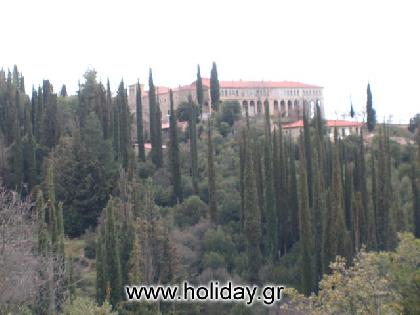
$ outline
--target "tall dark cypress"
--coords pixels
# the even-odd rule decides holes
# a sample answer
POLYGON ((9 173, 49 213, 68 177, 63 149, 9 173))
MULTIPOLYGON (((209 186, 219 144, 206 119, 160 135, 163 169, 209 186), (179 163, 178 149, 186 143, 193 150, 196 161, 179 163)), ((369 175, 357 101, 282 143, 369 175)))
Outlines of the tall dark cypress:
POLYGON ((210 219, 213 224, 217 224, 217 203, 216 188, 216 184, 214 162, 214 157, 212 141, 211 119, 208 119, 208 126, 207 137, 208 143, 207 147, 208 153, 208 180, 209 202, 209 207, 210 219))
POLYGON ((269 107, 268 101, 264 102, 265 108, 265 130, 264 153, 264 186, 265 212, 267 223, 267 231, 268 237, 267 252, 271 259, 276 259, 277 243, 277 228, 278 220, 277 215, 275 211, 275 200, 273 188, 273 175, 272 146, 271 125, 269 107))
POLYGON ((210 89, 211 105, 213 110, 218 111, 220 102, 220 90, 218 76, 217 67, 215 62, 213 62, 210 79, 210 89))
POLYGON ((116 102, 116 105, 118 108, 120 122, 119 123, 120 130, 119 133, 120 139, 119 143, 120 147, 119 150, 122 164, 125 169, 127 169, 129 163, 129 159, 131 147, 131 140, 130 133, 131 129, 129 108, 128 107, 127 96, 123 81, 121 80, 118 90, 116 102))
POLYGON ((376 112, 374 108, 373 107, 372 99, 372 95, 370 87, 370 83, 368 83, 367 90, 367 101, 366 105, 367 119, 367 127, 369 132, 371 132, 375 129, 376 123, 376 112))
POLYGON ((289 179, 288 184, 290 188, 289 191, 289 200, 290 226, 290 237, 293 242, 299 241, 299 205, 296 170, 295 157, 295 152, 293 143, 290 137, 288 141, 289 145, 289 162, 290 168, 289 179))
POLYGON ((33 136, 32 119, 31 110, 31 105, 25 103, 25 116, 24 114, 25 136, 23 142, 23 159, 24 181, 28 186, 28 191, 29 193, 36 183, 37 174, 36 159, 36 143, 33 136))
POLYGON ((157 97, 152 75, 152 71, 150 68, 149 75, 149 94, 148 92, 149 100, 149 115, 150 135, 150 139, 152 147, 151 152, 152 161, 158 169, 162 166, 162 154, 161 131, 161 115, 157 100, 157 97))
POLYGON ((63 84, 61 89, 60 92, 60 96, 62 97, 66 97, 68 96, 66 86, 67 85, 63 84))
POLYGON ((377 176, 376 165, 374 153, 372 150, 371 157, 371 202, 370 206, 371 210, 367 213, 368 217, 368 221, 367 233, 368 231, 367 240, 368 248, 373 249, 377 249, 378 244, 377 239, 377 215, 378 217, 377 208, 378 204, 377 191, 377 176))
POLYGON ((180 203, 183 200, 182 182, 180 165, 179 148, 178 138, 177 131, 177 122, 176 111, 174 110, 173 97, 173 93, 170 89, 170 135, 169 133, 170 149, 169 148, 170 159, 171 173, 173 188, 173 193, 176 203, 180 203))
POLYGON ((420 195, 418 185, 418 180, 416 174, 416 170, 415 165, 413 162, 412 169, 412 174, 411 179, 413 198, 413 212, 414 230, 414 234, 416 238, 420 238, 420 195))
POLYGON ((40 126, 41 128, 41 138, 40 140, 41 144, 49 148, 53 148, 58 142, 60 135, 60 128, 58 120, 57 99, 57 95, 53 92, 53 88, 48 80, 44 80, 43 83, 42 95, 43 99, 43 103, 42 118, 40 126))
POLYGON ((299 229, 300 233, 299 240, 300 238, 300 264, 301 284, 302 290, 306 295, 310 294, 314 287, 313 280, 314 282, 314 275, 312 258, 313 254, 313 240, 311 218, 309 203, 309 195, 307 187, 306 167, 305 164, 303 151, 301 151, 301 157, 299 165, 300 174, 299 179, 300 192, 299 195, 300 202, 299 209, 299 219, 300 225, 299 229))
POLYGON ((245 228, 244 227, 244 209, 245 187, 244 181, 245 163, 245 141, 246 131, 244 127, 241 131, 241 135, 239 141, 239 182, 240 188, 241 208, 240 217, 241 225, 241 229, 245 228))
POLYGON ((110 292, 110 302, 114 307, 122 298, 123 291, 122 284, 121 266, 120 257, 120 253, 119 246, 117 229, 115 219, 115 215, 116 209, 118 205, 118 201, 111 197, 105 210, 106 215, 105 224, 105 245, 106 261, 103 262, 107 264, 108 278, 108 284, 110 292))
POLYGON ((304 151, 306 163, 306 171, 308 183, 307 187, 308 189, 309 203, 309 207, 311 207, 312 209, 313 203, 313 188, 312 179, 313 175, 312 174, 313 172, 312 167, 313 169, 312 162, 313 164, 312 157, 312 149, 311 138, 309 122, 307 116, 307 112, 303 110, 304 136, 304 151))
POLYGON ((14 141, 12 149, 13 171, 13 180, 14 188, 19 192, 21 192, 22 184, 23 183, 24 167, 21 133, 20 120, 19 114, 20 100, 20 94, 17 89, 15 92, 15 116, 13 121, 14 125, 14 141))
POLYGON ((378 250, 387 250, 392 249, 396 239, 395 230, 393 227, 392 212, 392 202, 391 165, 391 161, 389 143, 389 137, 387 127, 384 126, 379 129, 379 145, 378 149, 380 153, 378 156, 378 160, 377 175, 378 179, 377 184, 376 232, 378 245, 378 250))
POLYGON ((197 102, 199 106, 200 110, 201 113, 202 111, 202 107, 204 103, 204 99, 203 88, 202 80, 200 70, 200 65, 197 65, 197 73, 196 86, 196 90, 197 102))
POLYGON ((340 145, 338 142, 338 138, 337 129, 335 128, 334 134, 335 142, 333 154, 332 176, 331 183, 331 187, 328 198, 328 204, 326 218, 326 223, 323 241, 324 256, 323 259, 323 268, 324 272, 329 270, 329 263, 335 259, 336 255, 340 255, 347 258, 350 256, 351 246, 348 231, 346 227, 344 205, 342 184, 343 186, 340 157, 340 145))
POLYGON ((137 82, 136 91, 136 121, 137 133, 138 153, 138 157, 140 161, 145 161, 146 158, 144 145, 143 130, 143 124, 142 105, 142 101, 141 90, 139 82, 137 82))
POLYGON ((245 217, 244 232, 246 240, 247 265, 248 269, 248 278, 251 283, 256 283, 259 279, 258 275, 261 262, 261 252, 260 248, 261 238, 261 218, 257 196, 255 176, 253 162, 253 153, 248 140, 246 138, 245 143, 245 171, 244 176, 245 194, 244 207, 245 217))
POLYGON ((196 116, 197 110, 195 104, 193 103, 191 95, 189 97, 189 124, 190 148, 191 170, 193 190, 194 194, 198 194, 198 165, 197 144, 197 133, 196 122, 197 118, 196 116))

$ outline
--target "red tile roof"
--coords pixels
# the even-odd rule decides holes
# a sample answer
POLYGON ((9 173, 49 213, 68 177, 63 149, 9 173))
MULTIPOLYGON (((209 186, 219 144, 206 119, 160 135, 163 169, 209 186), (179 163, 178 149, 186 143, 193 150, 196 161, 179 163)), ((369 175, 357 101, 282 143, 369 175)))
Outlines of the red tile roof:
MULTIPOLYGON (((299 82, 285 81, 244 81, 240 80, 238 81, 219 81, 220 88, 321 88, 320 86, 312 85, 299 82)), ((202 78, 203 86, 210 87, 210 79, 206 78, 202 78)))
MULTIPOLYGON (((360 127, 364 124, 360 122, 351 121, 339 120, 327 120, 326 122, 326 126, 329 127, 360 127)), ((283 125, 282 128, 287 129, 299 128, 303 127, 303 120, 300 120, 295 122, 286 124, 283 125)))

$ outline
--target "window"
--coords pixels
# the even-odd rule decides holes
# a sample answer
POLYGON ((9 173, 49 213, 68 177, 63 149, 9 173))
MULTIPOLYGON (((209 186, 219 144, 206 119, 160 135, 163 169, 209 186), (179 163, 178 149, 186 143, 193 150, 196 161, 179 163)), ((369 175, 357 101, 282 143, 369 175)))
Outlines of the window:
POLYGON ((344 138, 345 134, 345 128, 342 128, 342 135, 344 138))
POLYGON ((236 90, 236 96, 239 96, 239 92, 240 91, 236 90))

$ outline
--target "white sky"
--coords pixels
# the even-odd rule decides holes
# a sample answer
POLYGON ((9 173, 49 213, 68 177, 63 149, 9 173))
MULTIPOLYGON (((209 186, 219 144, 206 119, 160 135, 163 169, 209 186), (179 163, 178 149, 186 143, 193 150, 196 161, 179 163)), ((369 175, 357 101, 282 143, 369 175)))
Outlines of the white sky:
POLYGON ((288 0, 229 1, 209 0, 160 0, 136 1, 122 0, 46 1, 0 0, 0 67, 10 68, 16 63, 25 76, 27 93, 33 83, 38 85, 44 77, 51 80, 57 92, 65 82, 70 93, 75 93, 78 80, 88 67, 95 68, 104 82, 109 76, 113 91, 123 76, 125 83, 134 83, 138 77, 142 83, 147 83, 148 68, 152 66, 155 84, 169 86, 191 83, 195 79, 197 63, 201 64, 202 76, 208 77, 212 61, 216 61, 220 80, 289 80, 320 85, 324 87, 326 115, 332 118, 349 110, 351 97, 356 111, 364 110, 366 99, 366 85, 370 80, 378 121, 393 115, 393 122, 406 121, 420 110, 420 101, 418 97, 420 68, 420 2, 406 0, 392 1, 354 0, 342 1, 288 0))

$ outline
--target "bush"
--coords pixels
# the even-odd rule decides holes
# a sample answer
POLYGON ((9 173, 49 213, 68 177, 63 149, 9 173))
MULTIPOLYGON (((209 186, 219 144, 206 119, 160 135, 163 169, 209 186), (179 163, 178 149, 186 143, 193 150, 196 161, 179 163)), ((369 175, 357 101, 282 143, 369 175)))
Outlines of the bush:
POLYGON ((228 123, 224 122, 221 122, 218 128, 221 135, 225 137, 231 132, 231 127, 228 123))
POLYGON ((179 226, 190 226, 195 224, 199 222, 200 218, 204 217, 207 212, 207 206, 197 195, 193 195, 184 200, 181 204, 176 207, 175 221, 179 226))
POLYGON ((203 263, 203 267, 206 268, 211 268, 213 269, 222 268, 226 266, 226 262, 224 256, 218 253, 212 251, 204 254, 203 263))
POLYGON ((222 103, 220 114, 220 121, 223 122, 227 123, 229 126, 233 126, 234 122, 240 119, 241 117, 241 109, 240 105, 238 101, 227 101, 222 103))
POLYGON ((153 175, 155 171, 155 167, 153 163, 151 161, 148 161, 144 162, 139 162, 138 167, 138 173, 140 177, 144 179, 149 177, 153 175))

